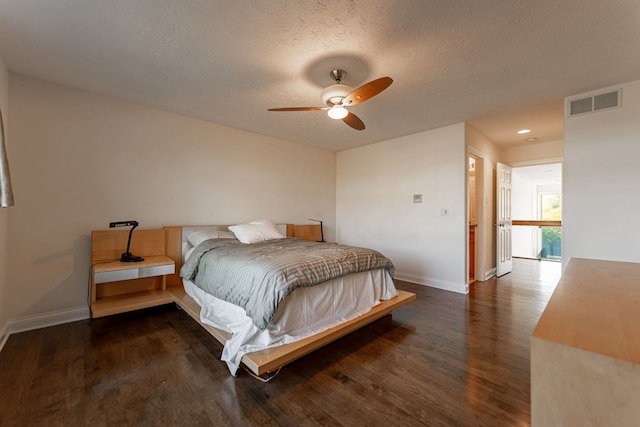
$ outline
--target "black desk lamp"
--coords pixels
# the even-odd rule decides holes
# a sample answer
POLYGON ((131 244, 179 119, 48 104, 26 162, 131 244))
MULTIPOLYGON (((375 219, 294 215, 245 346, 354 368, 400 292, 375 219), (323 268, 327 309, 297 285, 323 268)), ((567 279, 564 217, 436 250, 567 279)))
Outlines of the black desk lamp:
POLYGON ((139 262, 144 260, 144 257, 136 256, 130 253, 130 247, 132 234, 133 230, 140 224, 136 221, 120 221, 118 222, 111 222, 109 225, 110 228, 119 227, 132 226, 132 227, 129 233, 127 247, 126 252, 121 255, 120 262, 139 262))
POLYGON ((318 222, 320 223, 321 231, 321 240, 318 242, 325 242, 324 236, 323 233, 323 221, 321 220, 313 219, 309 219, 309 220, 318 222))

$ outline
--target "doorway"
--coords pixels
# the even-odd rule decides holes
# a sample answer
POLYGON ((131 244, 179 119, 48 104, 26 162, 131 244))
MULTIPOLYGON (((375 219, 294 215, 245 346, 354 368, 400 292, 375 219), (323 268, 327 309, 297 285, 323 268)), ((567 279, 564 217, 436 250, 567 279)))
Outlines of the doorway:
POLYGON ((513 210, 512 215, 514 219, 513 236, 513 257, 534 259, 558 262, 562 260, 562 226, 561 222, 562 210, 562 163, 558 163, 513 167, 513 210))
POLYGON ((475 243, 475 235, 477 224, 477 217, 476 213, 477 209, 476 192, 476 160, 474 156, 469 156, 468 161, 468 170, 469 202, 468 200, 469 208, 469 231, 468 242, 469 240, 468 249, 469 256, 468 271, 468 283, 471 284, 475 282, 475 260, 476 256, 475 243))
POLYGON ((467 195, 467 216, 468 220, 467 229, 467 271, 468 285, 477 281, 484 281, 487 279, 485 269, 486 259, 485 248, 486 236, 485 227, 487 210, 483 202, 485 197, 484 187, 485 183, 484 175, 485 171, 484 164, 485 164, 484 157, 481 152, 469 147, 468 160, 467 195))

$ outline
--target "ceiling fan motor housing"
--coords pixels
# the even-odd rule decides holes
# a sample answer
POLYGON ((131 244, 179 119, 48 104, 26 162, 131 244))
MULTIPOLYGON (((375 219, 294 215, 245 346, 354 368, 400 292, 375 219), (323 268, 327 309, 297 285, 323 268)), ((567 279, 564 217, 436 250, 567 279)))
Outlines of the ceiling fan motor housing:
POLYGON ((336 83, 325 88, 321 93, 321 98, 323 103, 330 107, 341 104, 343 99, 350 93, 354 90, 350 86, 340 83, 336 83))

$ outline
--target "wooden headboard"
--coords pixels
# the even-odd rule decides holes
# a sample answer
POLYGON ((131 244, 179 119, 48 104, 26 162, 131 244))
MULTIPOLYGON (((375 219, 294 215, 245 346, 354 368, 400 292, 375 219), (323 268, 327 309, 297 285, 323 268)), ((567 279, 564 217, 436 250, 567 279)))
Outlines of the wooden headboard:
POLYGON ((322 230, 320 224, 308 224, 302 225, 286 224, 286 237, 294 237, 310 241, 321 241, 323 236, 322 230))
MULTIPOLYGON (((175 261, 175 273, 167 277, 167 286, 181 286, 182 282, 179 276, 180 270, 183 264, 183 253, 187 240, 186 235, 197 230, 207 229, 211 229, 223 231, 228 231, 228 225, 210 225, 208 226, 165 226, 165 255, 175 261)), ((320 241, 322 237, 322 232, 320 224, 307 224, 303 225, 287 224, 277 225, 287 237, 293 237, 311 241, 320 241)))

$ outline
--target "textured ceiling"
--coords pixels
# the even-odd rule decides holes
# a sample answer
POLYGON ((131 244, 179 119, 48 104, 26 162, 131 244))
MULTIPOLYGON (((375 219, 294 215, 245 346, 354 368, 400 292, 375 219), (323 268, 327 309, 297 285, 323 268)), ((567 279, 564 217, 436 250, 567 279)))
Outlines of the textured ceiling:
POLYGON ((526 126, 539 141, 562 140, 563 97, 640 78, 640 1, 636 0, 451 0, 447 1, 407 0, 228 1, 224 0, 0 0, 0 54, 11 71, 155 107, 257 133, 334 150, 343 150, 467 120, 497 144, 522 144, 525 139, 514 132, 526 126), (353 130, 340 121, 330 120, 324 112, 267 112, 269 107, 321 106, 320 91, 332 82, 328 73, 335 67, 348 71, 344 83, 354 87, 381 76, 390 76, 395 82, 377 97, 351 108, 368 126, 364 131, 353 130))

